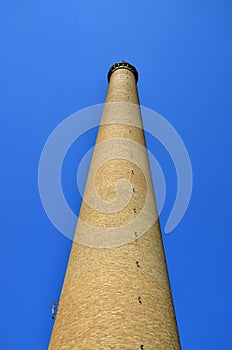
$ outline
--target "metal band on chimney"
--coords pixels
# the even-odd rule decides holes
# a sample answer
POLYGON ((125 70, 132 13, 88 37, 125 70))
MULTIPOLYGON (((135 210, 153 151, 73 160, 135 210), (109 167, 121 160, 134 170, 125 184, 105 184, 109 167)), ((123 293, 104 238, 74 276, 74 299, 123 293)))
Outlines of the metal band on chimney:
POLYGON ((124 61, 118 63, 116 63, 111 67, 108 73, 108 83, 110 80, 110 76, 111 78, 112 73, 119 69, 126 69, 132 72, 134 75, 136 82, 137 84, 138 78, 138 73, 135 67, 132 65, 124 61))

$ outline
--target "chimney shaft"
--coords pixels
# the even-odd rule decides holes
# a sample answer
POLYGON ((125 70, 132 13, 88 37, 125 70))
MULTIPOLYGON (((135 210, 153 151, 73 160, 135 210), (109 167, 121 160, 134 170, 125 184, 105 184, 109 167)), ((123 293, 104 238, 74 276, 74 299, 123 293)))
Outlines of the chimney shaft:
POLYGON ((179 340, 160 229, 144 136, 137 89, 138 72, 133 66, 125 62, 120 62, 112 66, 108 74, 109 83, 103 115, 99 129, 75 236, 71 251, 54 326, 48 350, 107 350, 111 349, 146 350, 180 350, 179 340))

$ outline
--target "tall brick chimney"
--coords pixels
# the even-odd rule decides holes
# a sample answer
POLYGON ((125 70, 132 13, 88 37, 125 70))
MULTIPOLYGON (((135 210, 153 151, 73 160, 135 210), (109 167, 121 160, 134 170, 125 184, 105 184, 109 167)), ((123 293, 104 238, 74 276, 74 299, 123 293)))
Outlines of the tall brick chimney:
POLYGON ((147 153, 137 91, 138 74, 136 68, 125 62, 113 64, 108 74, 109 84, 104 109, 90 168, 82 205, 65 277, 50 343, 49 350, 99 350, 120 349, 127 350, 180 350, 180 345, 165 259, 147 153))

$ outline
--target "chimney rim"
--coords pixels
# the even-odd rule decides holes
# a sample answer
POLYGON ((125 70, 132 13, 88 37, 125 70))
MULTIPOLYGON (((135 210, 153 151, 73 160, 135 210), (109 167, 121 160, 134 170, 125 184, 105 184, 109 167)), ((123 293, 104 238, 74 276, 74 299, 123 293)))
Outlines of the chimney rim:
POLYGON ((126 69, 132 72, 135 78, 137 84, 138 80, 138 72, 135 67, 131 64, 125 61, 120 61, 122 62, 118 62, 114 64, 113 64, 109 70, 107 77, 108 77, 108 83, 110 80, 111 76, 116 70, 121 69, 126 69))

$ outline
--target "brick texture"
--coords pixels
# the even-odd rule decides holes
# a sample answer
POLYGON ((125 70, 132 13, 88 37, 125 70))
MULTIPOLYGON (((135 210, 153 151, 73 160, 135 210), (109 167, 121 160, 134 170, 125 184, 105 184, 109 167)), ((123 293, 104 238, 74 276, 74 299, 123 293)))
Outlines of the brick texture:
POLYGON ((107 350, 111 349, 146 350, 179 350, 180 346, 159 224, 144 137, 135 77, 132 70, 122 67, 111 74, 101 123, 91 164, 82 205, 61 294, 56 318, 50 341, 49 350, 107 350), (120 180, 124 181, 122 186, 120 180))

